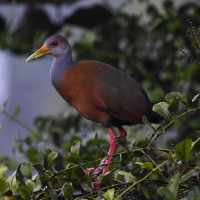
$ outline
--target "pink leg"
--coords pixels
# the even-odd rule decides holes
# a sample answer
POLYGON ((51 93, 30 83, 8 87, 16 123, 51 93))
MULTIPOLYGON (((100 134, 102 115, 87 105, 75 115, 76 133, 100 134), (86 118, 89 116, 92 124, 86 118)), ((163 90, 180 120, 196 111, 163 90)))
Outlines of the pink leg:
MULTIPOLYGON (((112 129, 111 128, 109 129, 108 127, 108 129, 110 136, 110 148, 108 154, 109 155, 110 155, 114 154, 120 145, 115 142, 115 139, 116 137, 112 129)), ((118 127, 119 135, 123 137, 126 137, 127 133, 126 132, 122 127, 118 127)), ((102 164, 107 164, 111 162, 112 158, 112 156, 110 156, 109 159, 103 160, 105 162, 102 164)), ((103 171, 103 173, 106 173, 109 169, 109 165, 107 169, 106 167, 103 171)))
MULTIPOLYGON (((113 132, 112 128, 108 128, 108 130, 110 137, 110 148, 108 154, 109 155, 110 155, 114 154, 117 149, 119 146, 120 145, 116 143, 115 140, 116 137, 114 132, 113 132)), ((102 170, 99 169, 103 168, 101 165, 110 163, 112 159, 112 156, 109 156, 108 160, 107 158, 104 158, 101 162, 99 167, 94 170, 94 168, 89 169, 87 172, 89 172, 93 170, 95 171, 93 172, 99 172, 94 175, 94 178, 98 176, 101 172, 102 170)), ((109 169, 107 168, 106 167, 103 171, 103 173, 106 173, 109 169)))
MULTIPOLYGON (((116 138, 115 134, 112 129, 113 128, 108 128, 108 130, 110 137, 110 148, 108 154, 109 155, 110 155, 114 154, 120 145, 115 142, 115 138, 116 138)), ((109 156, 109 159, 105 158, 104 158, 100 164, 100 167, 99 167, 94 170, 94 168, 89 169, 88 172, 92 171, 93 169, 95 173, 96 172, 101 168, 101 165, 110 163, 112 159, 112 156, 109 156)), ((118 127, 119 135, 123 137, 126 137, 127 133, 126 132, 122 127, 118 127)), ((108 168, 107 168, 103 170, 103 173, 106 173, 108 170, 108 168)), ((99 173, 94 176, 96 177, 100 174, 99 173)))
MULTIPOLYGON (((110 155, 114 154, 116 150, 117 150, 120 145, 115 142, 115 138, 116 138, 115 134, 112 129, 113 128, 108 128, 108 130, 110 137, 110 148, 108 154, 109 155, 110 155)), ((101 165, 103 164, 107 164, 111 162, 112 158, 112 156, 109 156, 108 160, 107 158, 104 158, 101 163, 101 165)), ((103 170, 103 173, 106 173, 109 169, 109 164, 108 167, 103 170)))
MULTIPOLYGON (((115 134, 112 129, 113 128, 108 128, 108 130, 110 137, 110 148, 108 154, 109 155, 110 155, 114 154, 120 145, 115 142, 115 138, 116 138, 115 134)), ((100 162, 100 167, 99 167, 95 169, 94 168, 88 169, 87 173, 91 171, 98 172, 98 173, 94 175, 94 179, 95 178, 100 174, 102 170, 101 171, 102 166, 101 165, 106 164, 108 164, 108 167, 104 169, 102 173, 105 173, 109 171, 109 163, 111 162, 112 158, 112 156, 109 156, 109 158, 104 158, 101 163, 100 162)), ((126 132, 122 127, 118 127, 119 135, 123 137, 126 137, 127 133, 126 132)), ((95 182, 93 182, 93 185, 98 188, 102 187, 101 186, 101 182, 99 181, 95 182)))

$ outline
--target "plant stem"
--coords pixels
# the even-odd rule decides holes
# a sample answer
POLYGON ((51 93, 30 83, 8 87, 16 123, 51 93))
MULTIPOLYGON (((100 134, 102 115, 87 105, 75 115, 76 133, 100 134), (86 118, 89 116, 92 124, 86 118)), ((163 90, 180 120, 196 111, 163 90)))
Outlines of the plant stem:
POLYGON ((163 166, 168 162, 168 160, 164 162, 155 168, 149 173, 144 177, 138 181, 137 181, 134 183, 128 188, 119 195, 116 199, 119 199, 121 197, 132 188, 140 183, 146 179, 154 172, 159 169, 163 166))
MULTIPOLYGON (((152 162, 155 167, 157 167, 158 166, 155 161, 151 158, 151 156, 147 154, 142 150, 140 151, 152 162)), ((160 168, 158 168, 159 173, 162 178, 166 181, 167 180, 163 173, 162 172, 160 168)))
MULTIPOLYGON (((168 128, 174 124, 177 119, 178 121, 178 119, 183 117, 184 116, 189 114, 193 112, 195 112, 199 110, 200 110, 200 107, 194 109, 188 110, 185 112, 181 114, 168 123, 161 131, 158 136, 159 136, 165 132, 168 128)), ((155 141, 155 139, 149 146, 149 147, 152 146, 155 141)), ((156 139, 158 138, 157 136, 156 139)))
MULTIPOLYGON (((14 116, 11 121, 13 121, 18 124, 22 127, 29 132, 33 132, 33 130, 24 123, 18 119, 14 116)), ((0 111, 0 113, 8 118, 12 118, 10 117, 13 116, 4 110, 2 111, 0 111)))
POLYGON ((181 114, 175 118, 171 121, 170 120, 170 124, 169 122, 162 130, 161 133, 162 133, 168 129, 175 121, 184 116, 191 113, 191 112, 195 112, 199 110, 200 110, 200 107, 190 110, 187 111, 181 114))

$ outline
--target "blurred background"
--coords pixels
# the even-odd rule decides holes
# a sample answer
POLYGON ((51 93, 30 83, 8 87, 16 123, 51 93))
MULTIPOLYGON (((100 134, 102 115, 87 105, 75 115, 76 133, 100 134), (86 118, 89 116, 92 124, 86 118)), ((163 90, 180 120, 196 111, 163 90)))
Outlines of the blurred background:
MULTIPOLYGON (((87 59, 102 61, 114 66, 135 78, 147 92, 151 100, 156 103, 164 100, 167 93, 174 91, 184 93, 190 101, 200 90, 200 64, 194 60, 199 61, 199 49, 195 49, 188 28, 192 25, 197 33, 200 27, 200 2, 189 0, 83 0, 46 0, 42 1, 36 0, 0 0, 0 7, 0 130, 0 162, 8 162, 7 156, 13 157, 14 161, 26 158, 34 162, 40 161, 39 151, 44 148, 53 148, 66 153, 72 139, 82 137, 82 144, 89 146, 89 139, 94 138, 96 132, 100 133, 99 137, 106 138, 108 135, 106 130, 99 125, 82 118, 60 97, 50 83, 49 72, 53 57, 47 56, 29 63, 25 62, 26 58, 41 46, 47 37, 54 34, 61 34, 67 38, 73 49, 73 57, 75 61, 87 59)), ((196 114, 178 123, 171 129, 170 133, 160 138, 159 145, 164 146, 172 144, 189 137, 193 139, 198 137, 195 130, 200 127, 200 114, 196 114)), ((149 137, 150 133, 147 127, 141 125, 133 127, 127 127, 131 141, 144 139, 144 131, 149 137)), ((102 138, 102 146, 106 140, 102 138)))

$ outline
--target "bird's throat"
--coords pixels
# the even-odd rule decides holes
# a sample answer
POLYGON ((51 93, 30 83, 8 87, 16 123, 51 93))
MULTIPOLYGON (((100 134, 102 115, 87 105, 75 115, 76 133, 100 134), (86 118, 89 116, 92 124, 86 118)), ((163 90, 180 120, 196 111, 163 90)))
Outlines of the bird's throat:
POLYGON ((50 72, 51 81, 53 85, 56 89, 59 84, 61 80, 63 73, 73 66, 73 63, 71 49, 69 49, 66 53, 61 55, 62 56, 54 57, 54 58, 50 72))

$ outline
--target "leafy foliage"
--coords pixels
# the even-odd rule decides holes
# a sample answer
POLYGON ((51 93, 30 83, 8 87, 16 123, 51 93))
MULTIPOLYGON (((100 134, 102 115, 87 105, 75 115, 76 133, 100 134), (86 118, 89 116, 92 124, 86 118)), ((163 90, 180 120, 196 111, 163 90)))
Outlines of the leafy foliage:
MULTIPOLYGON (((42 151, 43 160, 43 164, 21 163, 16 170, 11 176, 7 177, 5 173, 6 168, 2 166, 0 172, 0 193, 4 198, 12 196, 12 199, 47 199, 50 197, 64 199, 104 199, 109 200, 131 198, 134 196, 134 199, 158 199, 162 198, 171 200, 174 199, 189 198, 190 192, 194 190, 194 198, 197 198, 200 191, 196 189, 198 185, 200 157, 199 156, 199 145, 200 137, 196 140, 188 139, 173 146, 169 149, 165 149, 154 147, 154 144, 160 135, 164 134, 175 124, 178 119, 182 120, 183 117, 191 113, 199 112, 200 108, 199 106, 189 108, 186 106, 187 99, 180 93, 173 92, 166 95, 166 99, 165 106, 157 106, 159 103, 154 106, 154 110, 166 117, 168 123, 164 122, 159 126, 153 127, 149 123, 149 128, 155 131, 149 140, 148 136, 141 147, 139 143, 134 146, 125 146, 127 150, 113 155, 114 159, 110 165, 110 171, 95 178, 92 170, 88 175, 87 170, 92 167, 97 168, 100 162, 103 158, 98 149, 92 153, 88 154, 81 151, 81 144, 79 140, 74 140, 69 150, 64 157, 59 153, 48 149, 42 151), (101 181, 103 185, 102 188, 96 188, 92 181, 101 181), (180 113, 179 103, 184 102, 185 107, 185 111, 180 113), (169 108, 174 99, 179 100, 174 107, 169 108)), ((93 147, 100 143, 97 134, 92 142, 93 147)))

